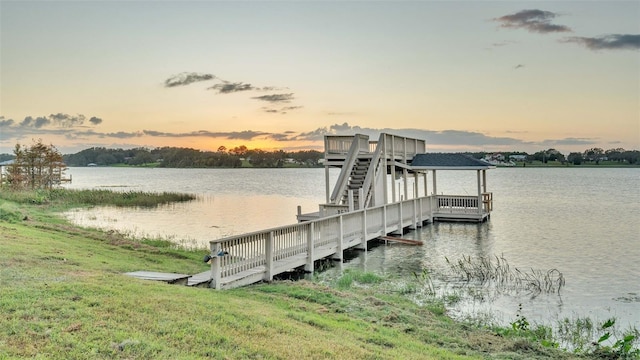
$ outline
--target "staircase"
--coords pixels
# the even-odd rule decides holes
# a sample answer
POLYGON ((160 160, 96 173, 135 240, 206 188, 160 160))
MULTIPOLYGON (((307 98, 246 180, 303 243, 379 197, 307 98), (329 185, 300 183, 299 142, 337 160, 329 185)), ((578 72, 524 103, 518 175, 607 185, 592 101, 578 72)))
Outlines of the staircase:
POLYGON ((353 200, 355 209, 360 209, 359 189, 362 189, 365 182, 365 180, 371 161, 371 157, 361 157, 355 160, 354 165, 351 170, 346 189, 343 193, 341 201, 344 204, 348 204, 348 197, 349 191, 353 191, 353 200))

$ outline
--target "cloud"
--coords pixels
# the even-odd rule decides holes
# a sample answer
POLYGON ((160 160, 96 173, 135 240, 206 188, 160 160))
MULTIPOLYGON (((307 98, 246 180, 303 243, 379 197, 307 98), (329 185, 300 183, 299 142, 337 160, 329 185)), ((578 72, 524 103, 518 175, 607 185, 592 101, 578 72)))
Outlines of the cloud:
POLYGON ((175 138, 192 137, 201 137, 222 138, 233 139, 250 140, 254 138, 259 136, 270 135, 268 132, 252 131, 251 130, 235 132, 213 132, 204 130, 200 130, 191 132, 177 133, 162 132, 153 130, 144 130, 141 132, 145 135, 155 137, 171 137, 175 138))
POLYGON ((564 145, 592 145, 598 143, 597 139, 583 138, 566 138, 562 139, 545 139, 537 144, 547 146, 564 145))
POLYGON ((86 118, 83 114, 79 114, 75 116, 61 113, 55 114, 50 114, 48 118, 53 123, 60 126, 65 128, 72 127, 83 124, 86 118))
POLYGON ((218 94, 225 94, 246 91, 269 91, 278 90, 278 88, 269 86, 270 87, 256 87, 250 84, 246 84, 241 82, 224 82, 221 84, 217 84, 212 86, 207 89, 210 90, 217 90, 218 94))
POLYGON ((568 37, 562 40, 563 42, 576 43, 584 46, 592 50, 636 50, 640 49, 640 35, 624 34, 610 34, 598 37, 568 37))
POLYGON ((13 125, 14 124, 14 120, 12 119, 5 119, 4 116, 0 116, 0 127, 9 127, 13 125))
POLYGON ((217 84, 207 89, 213 90, 217 90, 221 94, 225 94, 246 91, 252 90, 256 89, 250 84, 245 84, 241 82, 234 83, 226 82, 227 83, 217 84))
POLYGON ((191 72, 184 72, 173 76, 169 78, 164 81, 164 86, 168 88, 172 87, 183 86, 188 85, 192 83, 216 79, 216 76, 212 74, 207 74, 191 72))
MULTIPOLYGON (((27 116, 17 125, 24 128, 33 128, 38 129, 50 126, 50 125, 62 128, 75 128, 83 125, 86 119, 85 115, 80 114, 76 115, 70 115, 62 113, 55 114, 51 114, 47 116, 41 116, 35 117, 31 116, 27 116)), ((93 126, 101 123, 103 120, 94 116, 89 119, 89 121, 93 126)), ((2 125, 9 126, 13 125, 13 120, 9 121, 2 125)))
POLYGON ((520 64, 517 65, 513 68, 515 69, 519 69, 524 67, 526 65, 520 64))
POLYGON ((320 128, 310 132, 302 133, 295 137, 296 140, 319 140, 323 139, 324 135, 353 135, 357 133, 367 135, 373 140, 377 140, 381 132, 390 133, 401 136, 427 140, 427 147, 441 148, 446 147, 452 150, 456 148, 476 149, 480 150, 487 147, 493 147, 495 148, 508 146, 531 145, 531 144, 518 139, 507 137, 495 137, 476 132, 453 130, 436 131, 410 128, 398 129, 385 128, 381 129, 352 126, 345 122, 341 124, 335 124, 328 127, 320 128))
POLYGON ((293 93, 287 93, 285 94, 277 94, 265 95, 256 97, 252 97, 252 99, 254 99, 275 103, 287 103, 294 99, 293 93))
POLYGON ((50 124, 51 122, 50 120, 44 117, 38 117, 34 118, 31 116, 26 116, 20 124, 21 127, 32 127, 37 129, 50 124))
POLYGON ((277 109, 265 107, 262 108, 264 112, 271 113, 287 114, 290 110, 291 111, 303 108, 303 106, 286 106, 288 107, 283 107, 279 109, 277 109))
POLYGON ((544 33, 563 32, 569 32, 573 31, 568 26, 553 24, 551 22, 558 14, 548 11, 533 9, 528 10, 523 10, 513 14, 503 16, 498 18, 494 18, 493 20, 501 24, 500 26, 506 28, 524 29, 530 32, 544 33))

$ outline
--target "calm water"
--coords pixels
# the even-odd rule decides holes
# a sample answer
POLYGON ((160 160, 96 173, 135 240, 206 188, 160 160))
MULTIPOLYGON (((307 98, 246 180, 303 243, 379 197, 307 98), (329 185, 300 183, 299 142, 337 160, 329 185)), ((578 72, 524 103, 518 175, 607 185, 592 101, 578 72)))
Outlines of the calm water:
MULTIPOLYGON (((398 277, 409 276, 426 268, 435 273, 444 273, 448 268, 444 257, 454 260, 466 256, 504 256, 512 268, 546 270, 556 268, 563 273, 567 283, 560 294, 542 295, 533 298, 527 294, 483 294, 484 301, 464 300, 452 306, 453 313, 458 315, 491 313, 496 321, 507 323, 514 320, 519 303, 523 305, 523 314, 530 320, 547 323, 559 318, 585 316, 599 321, 615 315, 621 327, 640 325, 640 169, 590 169, 500 168, 488 172, 488 190, 494 192, 494 210, 490 221, 481 224, 437 223, 404 235, 424 240, 424 246, 416 247, 402 245, 378 246, 367 253, 367 261, 357 257, 345 265, 398 277)), ((161 236, 186 245, 206 246, 209 240, 246 232, 295 223, 296 207, 301 204, 304 212, 317 211, 318 204, 324 201, 324 169, 145 169, 117 168, 69 168, 74 180, 68 188, 108 188, 120 191, 175 191, 198 194, 198 200, 149 210, 98 208, 66 213, 69 218, 80 225, 120 230, 135 236, 161 236)), ((475 172, 450 171, 438 173, 438 193, 463 195, 476 193, 475 172)), ((461 284, 448 283, 442 286, 457 287, 461 284)))

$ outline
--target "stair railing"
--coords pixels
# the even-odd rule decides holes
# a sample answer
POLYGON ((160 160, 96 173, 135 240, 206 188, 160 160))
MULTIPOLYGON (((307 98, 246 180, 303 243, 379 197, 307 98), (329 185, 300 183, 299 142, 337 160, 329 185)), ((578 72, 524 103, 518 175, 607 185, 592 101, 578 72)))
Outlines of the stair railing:
POLYGON ((351 172, 359 154, 360 150, 360 135, 356 135, 353 140, 346 157, 345 162, 342 168, 331 196, 330 199, 330 203, 337 204, 342 199, 342 195, 346 189, 351 172))
POLYGON ((384 142, 381 135, 380 139, 377 143, 371 160, 365 178, 362 189, 365 198, 363 203, 365 208, 369 207, 373 193, 372 189, 373 179, 377 176, 378 170, 380 166, 382 158, 381 156, 383 144, 384 142))

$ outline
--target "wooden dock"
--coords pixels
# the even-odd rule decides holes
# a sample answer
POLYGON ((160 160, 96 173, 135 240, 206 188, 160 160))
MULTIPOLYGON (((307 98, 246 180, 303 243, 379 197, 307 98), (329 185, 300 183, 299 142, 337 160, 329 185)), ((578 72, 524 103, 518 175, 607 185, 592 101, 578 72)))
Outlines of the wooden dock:
MULTIPOLYGON (((303 215, 299 207, 297 216, 299 223, 210 241, 211 259, 210 286, 217 289, 227 289, 263 281, 272 281, 275 275, 298 268, 313 273, 315 261, 325 258, 343 261, 343 250, 352 248, 364 250, 365 260, 368 240, 379 239, 420 246, 419 241, 386 236, 392 233, 401 233, 406 229, 421 227, 425 222, 442 221, 466 221, 481 222, 487 219, 492 209, 492 195, 486 188, 486 170, 493 167, 489 164, 460 154, 426 154, 426 141, 382 133, 376 141, 370 141, 367 135, 360 134, 345 136, 325 135, 325 155, 326 203, 320 204, 318 212, 303 215), (471 170, 477 173, 477 195, 438 195, 436 173, 443 170, 471 170), (329 182, 331 168, 340 168, 340 174, 332 188, 329 182), (431 174, 431 185, 427 180, 427 174, 431 174)), ((207 274, 203 272, 201 284, 206 282, 207 274)))

